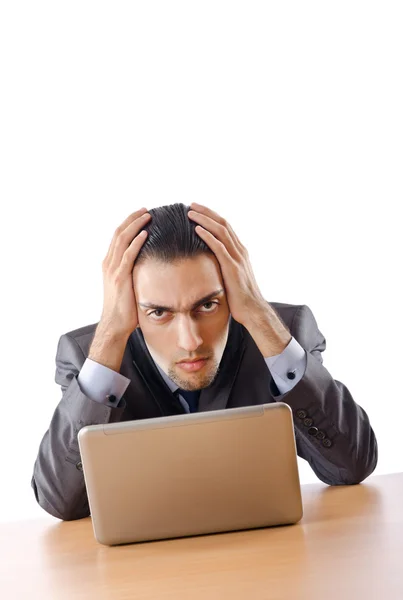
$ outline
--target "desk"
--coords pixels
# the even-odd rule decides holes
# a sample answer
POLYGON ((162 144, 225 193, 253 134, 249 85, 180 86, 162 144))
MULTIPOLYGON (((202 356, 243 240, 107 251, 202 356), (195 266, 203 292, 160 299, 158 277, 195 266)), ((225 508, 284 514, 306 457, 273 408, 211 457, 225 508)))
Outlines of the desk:
POLYGON ((403 600, 403 473, 389 475, 371 476, 360 485, 329 487, 322 483, 302 485, 304 515, 299 524, 229 533, 110 547, 99 544, 94 537, 90 518, 67 522, 62 522, 50 517, 42 520, 0 524, 0 597, 5 600, 31 600, 35 598, 57 600, 93 599, 220 600, 244 599, 251 600, 335 600, 365 599, 388 600, 403 600))

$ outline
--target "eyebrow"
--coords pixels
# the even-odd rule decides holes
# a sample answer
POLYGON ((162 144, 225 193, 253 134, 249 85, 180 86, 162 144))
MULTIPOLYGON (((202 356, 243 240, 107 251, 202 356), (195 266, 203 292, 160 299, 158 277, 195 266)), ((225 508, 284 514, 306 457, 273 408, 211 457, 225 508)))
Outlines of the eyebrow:
MULTIPOLYGON (((200 305, 207 302, 212 298, 224 292, 224 288, 221 288, 199 299, 191 305, 191 310, 196 308, 200 305)), ((175 311, 174 307, 164 306, 152 303, 144 303, 138 302, 139 305, 145 308, 150 308, 168 311, 169 312, 173 312, 175 311)))

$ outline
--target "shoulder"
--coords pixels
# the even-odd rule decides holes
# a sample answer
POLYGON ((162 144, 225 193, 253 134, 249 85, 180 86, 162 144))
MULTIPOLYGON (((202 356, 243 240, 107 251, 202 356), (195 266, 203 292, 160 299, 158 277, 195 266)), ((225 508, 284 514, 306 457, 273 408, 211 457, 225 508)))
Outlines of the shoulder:
POLYGON ((273 308, 278 315, 286 326, 291 330, 293 326, 296 315, 301 312, 301 310, 305 305, 286 303, 270 301, 267 301, 269 305, 273 308))
POLYGON ((304 348, 309 349, 315 347, 319 344, 325 348, 326 340, 319 328, 315 317, 310 307, 305 304, 290 304, 275 302, 268 302, 277 313, 283 322, 288 328, 291 334, 304 348))
POLYGON ((96 329, 98 325, 98 322, 92 324, 86 325, 76 329, 66 332, 60 336, 59 343, 59 348, 65 342, 71 342, 77 344, 83 352, 86 357, 90 347, 95 334, 96 329))

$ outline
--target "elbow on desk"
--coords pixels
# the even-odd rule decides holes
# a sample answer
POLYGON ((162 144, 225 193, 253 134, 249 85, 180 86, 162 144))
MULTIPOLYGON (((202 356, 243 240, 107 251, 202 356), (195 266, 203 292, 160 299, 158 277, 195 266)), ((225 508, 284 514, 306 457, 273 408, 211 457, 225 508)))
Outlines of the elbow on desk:
POLYGON ((352 485, 360 483, 373 473, 377 465, 378 459, 378 447, 375 435, 371 428, 368 443, 365 447, 358 455, 350 457, 350 467, 348 471, 344 485, 352 485))
POLYGON ((311 466, 320 480, 329 485, 335 486, 338 485, 356 485, 362 482, 373 473, 377 465, 378 459, 378 447, 376 437, 372 431, 367 450, 357 455, 352 453, 345 457, 344 468, 336 467, 333 463, 328 469, 329 463, 325 467, 323 463, 319 465, 311 462, 311 466))
POLYGON ((78 506, 70 507, 67 505, 56 507, 52 502, 48 500, 43 492, 39 489, 33 476, 31 480, 31 486, 34 492, 35 498, 40 507, 44 509, 49 514, 61 520, 66 521, 76 520, 90 516, 90 513, 87 500, 83 506, 78 506))

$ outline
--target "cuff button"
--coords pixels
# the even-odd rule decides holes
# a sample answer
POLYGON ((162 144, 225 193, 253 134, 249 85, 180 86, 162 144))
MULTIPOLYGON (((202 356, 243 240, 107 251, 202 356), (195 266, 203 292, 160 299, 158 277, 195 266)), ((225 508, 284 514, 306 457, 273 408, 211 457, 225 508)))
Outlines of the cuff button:
POLYGON ((295 379, 296 375, 295 374, 295 370, 288 372, 287 373, 287 378, 291 380, 295 379))
POLYGON ((76 463, 76 468, 80 471, 84 470, 83 469, 81 460, 80 462, 76 463))
POLYGON ((323 446, 328 448, 332 446, 332 443, 330 439, 326 438, 322 441, 322 444, 323 446))

